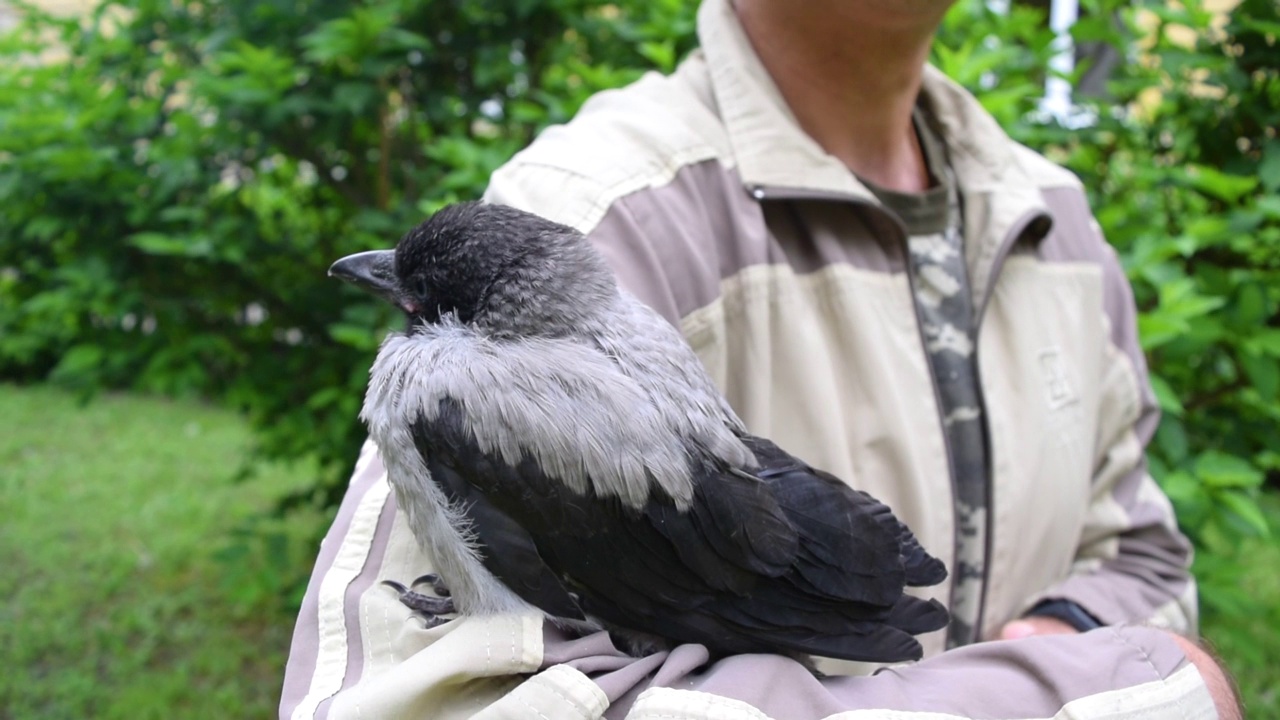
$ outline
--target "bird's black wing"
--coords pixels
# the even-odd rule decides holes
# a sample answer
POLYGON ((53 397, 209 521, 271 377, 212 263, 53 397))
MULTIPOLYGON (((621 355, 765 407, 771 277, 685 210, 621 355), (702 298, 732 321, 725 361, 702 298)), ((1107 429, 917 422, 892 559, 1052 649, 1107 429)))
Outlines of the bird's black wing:
MULTIPOLYGON (((866 492, 853 489, 831 474, 811 467, 777 447, 774 443, 760 437, 749 437, 744 440, 762 465, 758 475, 763 479, 775 481, 790 477, 789 492, 800 493, 806 492, 822 494, 827 502, 833 502, 840 506, 856 506, 865 517, 873 519, 897 539, 906 585, 920 587, 936 585, 948 577, 945 563, 925 551, 911 530, 894 515, 889 507, 866 492), (826 482, 796 481, 797 474, 814 476, 826 482)), ((822 504, 823 500, 817 497, 799 498, 792 504, 794 512, 804 512, 804 508, 822 504)))
POLYGON ((883 615, 868 614, 889 627, 913 635, 944 628, 950 616, 938 601, 924 601, 902 592, 903 586, 932 586, 942 581, 948 575, 943 563, 923 550, 913 533, 891 512, 890 508, 867 493, 853 489, 829 473, 815 469, 781 449, 767 439, 750 436, 743 438, 761 465, 755 474, 768 484, 787 516, 803 530, 800 555, 792 581, 819 596, 849 600, 889 611, 883 615))
POLYGON ((920 657, 920 646, 910 634, 938 628, 947 616, 940 606, 901 595, 906 576, 897 532, 879 518, 880 503, 868 502, 836 481, 824 478, 762 440, 751 446, 763 463, 758 477, 707 460, 694 463, 694 497, 685 509, 656 489, 642 508, 630 507, 618 498, 577 492, 548 475, 528 455, 514 466, 479 448, 457 401, 445 399, 433 420, 419 419, 414 426, 415 441, 434 480, 455 497, 463 497, 488 568, 518 595, 553 615, 561 615, 570 589, 578 594, 580 608, 614 625, 683 642, 700 642, 715 652, 792 652, 873 661, 894 661, 920 657), (520 560, 502 559, 508 552, 520 560), (545 580, 558 577, 558 587, 545 580))
MULTIPOLYGON (((463 508, 476 533, 476 543, 485 567, 524 600, 557 617, 580 620, 585 617, 578 603, 565 588, 558 576, 543 560, 533 539, 521 525, 497 507, 481 492, 467 481, 447 463, 427 461, 433 481, 438 484, 456 507, 463 508)), ((436 453, 423 446, 427 439, 422 432, 415 432, 415 440, 424 458, 435 457, 436 453)))

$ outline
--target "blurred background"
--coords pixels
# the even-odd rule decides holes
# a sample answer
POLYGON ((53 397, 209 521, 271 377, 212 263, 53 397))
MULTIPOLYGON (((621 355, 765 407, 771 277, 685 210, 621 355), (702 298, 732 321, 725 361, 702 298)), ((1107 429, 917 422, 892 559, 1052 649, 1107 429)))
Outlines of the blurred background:
MULTIPOLYGON (((694 45, 694 0, 388 0, 51 1, 0 3, 0 596, 0 718, 272 717, 294 615, 316 550, 365 434, 356 417, 373 351, 395 319, 377 303, 324 277, 329 262, 347 252, 390 246, 427 212, 481 194, 490 172, 548 125, 566 120, 592 92, 631 81, 647 70, 670 70, 694 45)), ((1280 717, 1280 539, 1280 355, 1280 14, 1276 0, 1098 0, 1039 2, 960 0, 942 30, 932 62, 975 92, 1014 137, 1079 173, 1137 291, 1142 336, 1164 417, 1149 458, 1197 549, 1205 634, 1237 675, 1253 717, 1280 717)))

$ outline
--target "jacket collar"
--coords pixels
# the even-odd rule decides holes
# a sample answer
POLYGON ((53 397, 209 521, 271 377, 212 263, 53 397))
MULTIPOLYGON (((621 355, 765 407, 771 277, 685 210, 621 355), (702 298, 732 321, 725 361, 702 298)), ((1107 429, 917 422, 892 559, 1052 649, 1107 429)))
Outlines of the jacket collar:
POLYGON ((739 175, 746 186, 811 191, 824 195, 845 194, 872 199, 870 193, 839 160, 828 154, 802 130, 777 87, 756 55, 728 0, 703 0, 697 18, 700 46, 705 56, 719 113, 727 129, 739 175))
MULTIPOLYGON (((743 181, 746 185, 871 196, 869 192, 839 160, 825 152, 801 127, 754 51, 728 0, 703 0, 698 13, 698 33, 720 114, 727 128, 736 162, 743 181)), ((966 185, 986 187, 999 182, 1013 169, 1012 141, 969 93, 931 66, 926 66, 922 88, 923 102, 934 114, 954 162, 963 166, 966 185)))
MULTIPOLYGON (((697 18, 699 39, 719 113, 727 129, 735 163, 744 186, 758 197, 841 199, 879 205, 873 194, 839 160, 825 152, 801 127, 753 49, 728 0, 703 0, 697 18)), ((1049 217, 1037 185, 1016 159, 1017 147, 972 95, 930 65, 925 68, 921 98, 936 122, 964 199, 966 251, 975 296, 985 298, 991 281, 1017 238, 1028 231, 1041 237, 1049 231, 1049 217)))

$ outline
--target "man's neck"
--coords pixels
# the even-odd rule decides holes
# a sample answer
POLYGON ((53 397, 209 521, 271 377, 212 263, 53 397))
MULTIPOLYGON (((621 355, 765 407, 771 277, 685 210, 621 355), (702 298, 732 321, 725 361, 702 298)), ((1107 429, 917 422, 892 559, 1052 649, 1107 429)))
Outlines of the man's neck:
MULTIPOLYGON (((805 0, 799 3, 770 0, 736 0, 735 10, 758 56, 806 133, 860 177, 884 188, 906 192, 920 192, 929 186, 927 166, 911 120, 934 30, 940 18, 939 2, 932 3, 931 11, 905 17, 885 17, 893 13, 868 7, 866 2, 805 0)), ((908 6, 922 4, 916 0, 894 0, 908 6)))

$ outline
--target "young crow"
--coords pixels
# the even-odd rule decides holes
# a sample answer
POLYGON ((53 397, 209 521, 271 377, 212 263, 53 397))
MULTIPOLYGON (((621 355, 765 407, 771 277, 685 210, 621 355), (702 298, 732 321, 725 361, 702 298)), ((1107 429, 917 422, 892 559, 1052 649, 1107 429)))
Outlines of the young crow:
POLYGON ((920 658, 921 648, 913 635, 942 628, 949 617, 941 604, 904 594, 904 586, 930 586, 945 579, 946 569, 883 504, 746 431, 675 327, 618 287, 603 260, 580 232, 513 208, 472 202, 447 206, 408 233, 393 250, 358 253, 336 262, 329 271, 399 306, 409 317, 408 331, 387 337, 374 364, 361 416, 382 453, 396 497, 451 596, 430 598, 393 583, 406 603, 428 616, 543 611, 556 624, 584 631, 609 628, 635 651, 660 643, 700 643, 716 654, 768 652, 885 662, 920 658))

